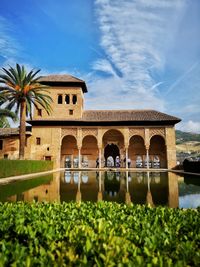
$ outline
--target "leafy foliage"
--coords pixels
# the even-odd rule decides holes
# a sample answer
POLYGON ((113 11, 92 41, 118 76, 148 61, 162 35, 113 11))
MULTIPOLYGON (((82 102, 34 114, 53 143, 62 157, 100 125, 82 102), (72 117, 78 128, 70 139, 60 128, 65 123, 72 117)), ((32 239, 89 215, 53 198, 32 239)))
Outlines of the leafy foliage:
POLYGON ((181 266, 200 266, 200 253, 199 249, 200 241, 200 232, 199 228, 200 222, 199 209, 193 210, 170 209, 161 207, 157 208, 152 208, 145 206, 129 206, 121 204, 105 202, 93 203, 88 202, 79 204, 77 203, 50 204, 44 203, 33 203, 31 204, 19 202, 14 204, 10 203, 0 204, 0 234, 1 238, 0 245, 0 266, 181 266))
POLYGON ((16 114, 11 111, 7 109, 1 108, 1 107, 4 103, 7 100, 2 96, 4 95, 0 94, 0 128, 3 128, 10 127, 10 125, 7 119, 7 117, 12 119, 14 122, 18 119, 17 118, 16 114))
POLYGON ((2 159, 1 161, 0 159, 0 178, 5 177, 14 176, 18 175, 27 174, 45 171, 52 170, 53 168, 53 162, 49 161, 29 160, 6 160, 2 159))

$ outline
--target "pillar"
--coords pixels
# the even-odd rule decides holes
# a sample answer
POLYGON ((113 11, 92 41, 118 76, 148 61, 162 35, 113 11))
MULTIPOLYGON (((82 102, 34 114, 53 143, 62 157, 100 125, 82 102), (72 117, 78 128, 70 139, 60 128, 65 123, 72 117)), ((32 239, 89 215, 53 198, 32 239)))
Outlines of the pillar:
POLYGON ((146 148, 146 157, 147 165, 147 169, 149 169, 149 148, 146 148))
POLYGON ((97 148, 99 149, 99 169, 101 169, 102 161, 102 148, 101 147, 97 148))
POLYGON ((125 164, 125 168, 128 169, 128 156, 129 158, 128 151, 128 146, 126 146, 125 149, 125 156, 126 160, 125 164))
POLYGON ((79 146, 78 151, 78 168, 81 168, 81 148, 79 146))

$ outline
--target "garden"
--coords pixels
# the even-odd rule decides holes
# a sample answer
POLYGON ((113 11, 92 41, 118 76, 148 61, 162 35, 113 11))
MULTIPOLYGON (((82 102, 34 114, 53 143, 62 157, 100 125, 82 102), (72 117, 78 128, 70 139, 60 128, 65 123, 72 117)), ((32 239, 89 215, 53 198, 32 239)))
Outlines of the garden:
POLYGON ((90 203, 92 202, 78 203, 73 202, 67 203, 21 203, 23 202, 11 203, 0 203, 0 266, 181 266, 200 266, 200 213, 200 209, 171 209, 163 207, 152 208, 148 206, 118 204, 116 203, 106 202, 90 203))

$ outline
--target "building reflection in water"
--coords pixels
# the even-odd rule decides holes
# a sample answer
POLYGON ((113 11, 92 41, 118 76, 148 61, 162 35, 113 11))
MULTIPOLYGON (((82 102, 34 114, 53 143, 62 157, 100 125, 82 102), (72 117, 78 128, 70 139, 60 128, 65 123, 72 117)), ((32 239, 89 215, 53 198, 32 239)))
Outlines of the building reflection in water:
MULTIPOLYGON (((178 180, 177 175, 173 173, 157 172, 109 172, 111 171, 105 172, 74 172, 69 171, 61 173, 56 173, 52 176, 52 180, 28 190, 24 190, 24 192, 18 192, 12 196, 8 196, 5 200, 14 201, 20 200, 29 201, 67 201, 65 202, 74 201, 90 201, 94 202, 99 201, 114 201, 121 203, 148 204, 152 206, 156 206, 161 205, 175 208, 179 206, 178 199, 179 201, 178 190, 178 180)), ((0 191, 4 189, 0 186, 0 191)))
MULTIPOLYGON (((10 201, 23 201, 30 202, 34 201, 45 202, 43 201, 50 202, 56 201, 59 202, 60 200, 60 174, 58 173, 53 174, 55 175, 51 174, 47 176, 35 177, 36 178, 30 180, 20 181, 14 184, 13 185, 17 188, 19 187, 17 194, 10 196, 5 200, 10 201), (38 185, 37 181, 42 183, 42 184, 38 186, 38 185), (28 189, 24 187, 32 187, 31 189, 27 190, 28 189), (19 191, 21 188, 21 192, 19 191)), ((8 184, 7 186, 12 186, 12 184, 8 184)))

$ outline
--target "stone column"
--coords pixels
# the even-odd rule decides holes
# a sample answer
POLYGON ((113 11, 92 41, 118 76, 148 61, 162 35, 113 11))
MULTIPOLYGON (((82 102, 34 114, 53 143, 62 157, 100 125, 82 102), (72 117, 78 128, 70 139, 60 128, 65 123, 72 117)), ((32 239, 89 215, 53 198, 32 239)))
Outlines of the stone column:
POLYGON ((125 147, 126 160, 125 164, 127 164, 125 166, 127 170, 128 168, 128 147, 125 147))
POLYGON ((77 140, 78 154, 78 167, 81 168, 82 167, 81 164, 81 155, 82 141, 82 130, 83 129, 79 128, 77 130, 77 140))
POLYGON ((81 147, 78 147, 78 168, 81 168, 81 147))
POLYGON ((149 169, 149 148, 146 148, 146 159, 147 165, 147 169, 149 169))
POLYGON ((102 163, 102 148, 101 147, 97 148, 99 149, 99 169, 101 169, 102 163))
POLYGON ((166 148, 167 164, 167 168, 170 169, 176 166, 176 152, 175 135, 175 131, 174 127, 170 127, 165 129, 166 137, 166 148))
POLYGON ((103 167, 102 166, 102 129, 99 129, 98 127, 98 131, 97 142, 98 140, 97 144, 98 142, 99 156, 99 168, 103 167))

